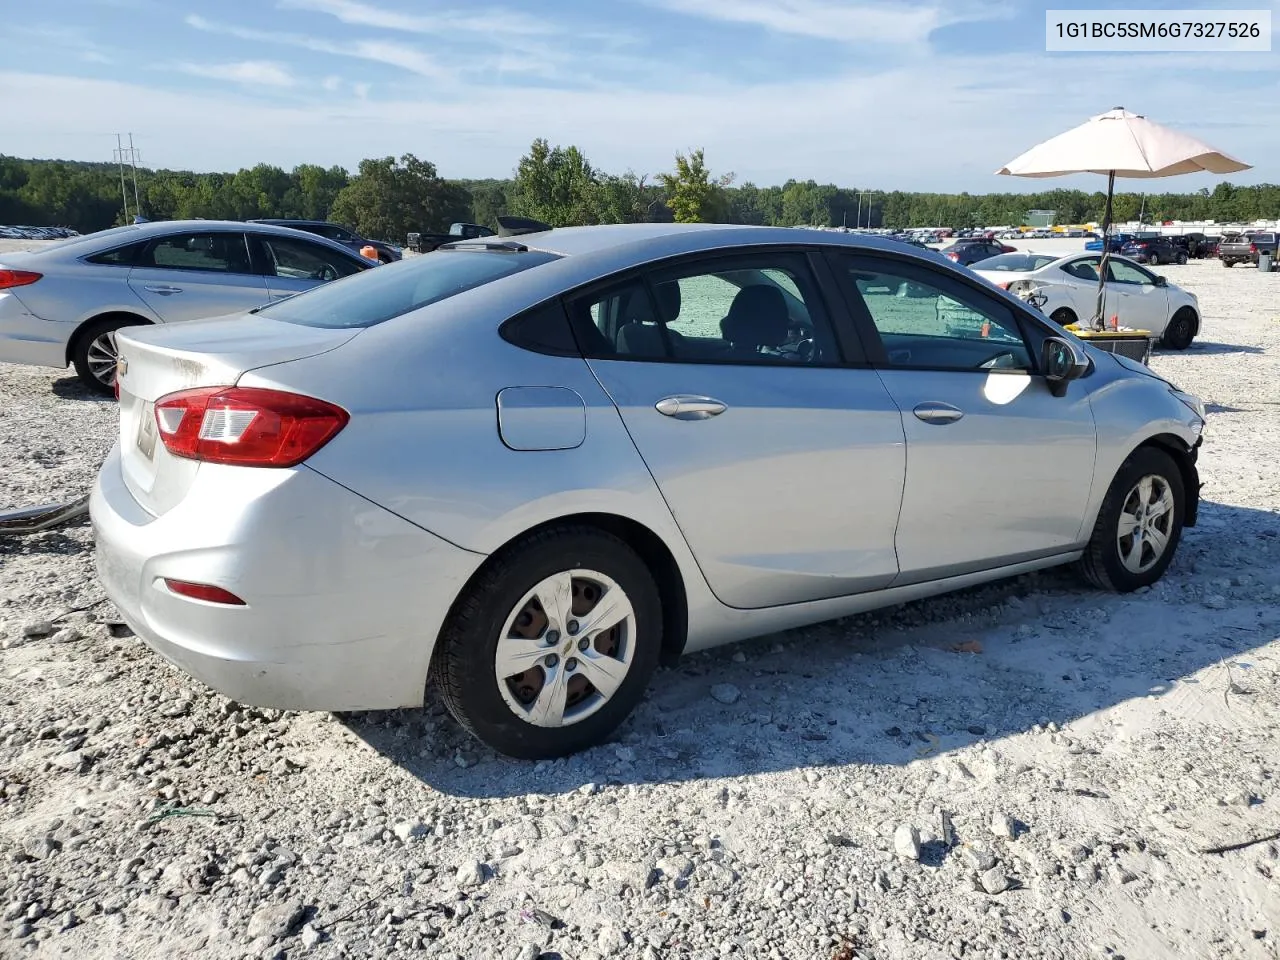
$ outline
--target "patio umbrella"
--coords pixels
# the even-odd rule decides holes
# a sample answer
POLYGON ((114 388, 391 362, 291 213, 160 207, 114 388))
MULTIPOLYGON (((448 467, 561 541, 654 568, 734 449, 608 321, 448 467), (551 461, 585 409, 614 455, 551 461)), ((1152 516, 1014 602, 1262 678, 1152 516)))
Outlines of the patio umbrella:
POLYGON ((1032 148, 997 171, 998 175, 1046 178, 1087 172, 1107 175, 1108 183, 1103 223, 1103 246, 1097 306, 1094 324, 1096 329, 1103 329, 1105 314, 1105 289, 1115 177, 1147 179, 1199 172, 1226 174, 1249 169, 1249 165, 1194 138, 1118 107, 1032 148))

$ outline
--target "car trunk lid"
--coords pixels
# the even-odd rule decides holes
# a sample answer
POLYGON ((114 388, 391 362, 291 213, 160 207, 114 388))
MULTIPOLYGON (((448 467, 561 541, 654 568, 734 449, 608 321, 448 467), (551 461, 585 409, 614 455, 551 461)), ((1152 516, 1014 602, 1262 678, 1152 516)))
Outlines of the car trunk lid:
POLYGON ((170 454, 160 438, 155 416, 155 401, 168 394, 197 387, 234 385, 246 371, 264 366, 314 356, 343 345, 361 332, 360 328, 317 328, 282 322, 258 315, 246 314, 206 321, 130 329, 117 334, 121 373, 118 378, 121 464, 126 485, 139 504, 155 517, 161 515, 181 501, 198 473, 200 462, 170 454))

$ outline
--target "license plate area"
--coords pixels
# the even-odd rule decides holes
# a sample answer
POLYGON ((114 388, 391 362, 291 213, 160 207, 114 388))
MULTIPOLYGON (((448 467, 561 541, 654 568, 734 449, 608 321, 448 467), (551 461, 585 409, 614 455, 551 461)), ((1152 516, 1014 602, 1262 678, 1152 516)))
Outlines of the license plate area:
POLYGON ((138 449, 143 456, 149 461, 154 459, 155 450, 158 432, 153 403, 148 402, 141 405, 136 442, 138 449))

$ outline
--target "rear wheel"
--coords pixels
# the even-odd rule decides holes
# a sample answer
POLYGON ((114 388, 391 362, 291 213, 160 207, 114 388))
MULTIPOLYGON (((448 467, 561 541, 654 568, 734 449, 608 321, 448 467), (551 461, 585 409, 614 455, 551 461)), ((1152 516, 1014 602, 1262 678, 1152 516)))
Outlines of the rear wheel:
POLYGON ((1064 327, 1077 321, 1076 315, 1071 309, 1063 307, 1056 310, 1051 314, 1050 319, 1059 325, 1064 327))
POLYGON ((1223 259, 1221 264, 1226 268, 1230 268, 1235 265, 1235 261, 1231 260, 1223 259))
POLYGON ((603 742, 637 705, 658 662, 663 618, 659 590, 643 561, 621 539, 589 527, 563 527, 535 534, 499 556, 467 589, 441 632, 432 666, 433 677, 448 709, 463 727, 497 752, 521 759, 543 759, 567 755, 603 742))
POLYGON ((1087 580, 1100 589, 1128 592, 1153 584, 1161 577, 1172 560, 1180 540, 1185 508, 1185 490, 1180 469, 1169 455, 1153 447, 1143 447, 1135 451, 1120 467, 1102 504, 1090 542, 1080 562, 1080 569, 1087 580))
POLYGON ((1179 265, 1184 265, 1188 262, 1188 258, 1187 253, 1179 252, 1176 259, 1176 263, 1179 265))
POLYGON ((117 331, 126 327, 143 325, 144 321, 130 319, 126 317, 105 317, 85 325, 78 331, 71 353, 72 363, 81 382, 92 391, 102 394, 112 394, 114 387, 118 354, 115 335, 117 331))
POLYGON ((1170 320, 1161 337, 1161 342, 1164 346, 1177 350, 1185 350, 1190 346, 1195 335, 1196 329, 1196 315, 1189 307, 1183 307, 1178 310, 1170 320))

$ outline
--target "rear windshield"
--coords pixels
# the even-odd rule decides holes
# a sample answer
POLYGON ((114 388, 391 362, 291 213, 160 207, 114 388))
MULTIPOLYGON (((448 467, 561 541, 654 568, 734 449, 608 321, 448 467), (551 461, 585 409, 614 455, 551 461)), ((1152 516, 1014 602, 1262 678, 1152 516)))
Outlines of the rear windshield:
POLYGON ((306 292, 260 309, 258 313, 278 320, 316 327, 337 328, 369 327, 490 282, 557 259, 556 255, 543 252, 453 251, 434 252, 393 264, 375 267, 350 277, 324 284, 306 292))
POLYGON ((1055 255, 1039 255, 1020 253, 995 255, 980 262, 980 270, 985 271, 1012 272, 1032 272, 1060 258, 1055 255))
POLYGON ((56 243, 32 252, 34 254, 59 252, 83 246, 98 246, 109 242, 113 239, 124 240, 138 232, 140 228, 136 225, 124 225, 70 238, 61 240, 56 243))

